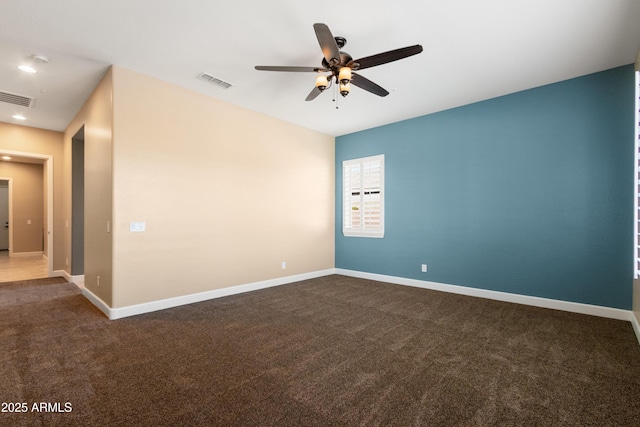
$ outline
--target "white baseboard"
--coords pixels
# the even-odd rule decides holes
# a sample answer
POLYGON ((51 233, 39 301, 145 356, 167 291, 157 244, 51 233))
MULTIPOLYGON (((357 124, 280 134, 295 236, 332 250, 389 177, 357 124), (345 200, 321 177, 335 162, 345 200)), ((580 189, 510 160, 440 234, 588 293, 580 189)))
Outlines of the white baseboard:
POLYGON ((632 318, 631 322, 635 333, 639 343, 640 345, 640 322, 637 316, 633 311, 632 314, 632 318))
POLYGON ((71 277, 65 270, 55 270, 52 272, 52 276, 55 277, 61 277, 65 278, 68 282, 72 282, 71 277))
POLYGON ((101 311, 110 319, 112 319, 111 315, 112 309, 100 298, 93 293, 87 288, 81 288, 82 295, 86 298, 95 306, 101 311))
POLYGON ((42 251, 37 251, 33 252, 12 252, 9 257, 27 257, 44 256, 44 252, 42 251))
POLYGON ((76 284, 79 288, 83 289, 84 288, 84 284, 85 276, 83 275, 74 275, 76 276, 71 276, 72 280, 72 282, 76 284))
POLYGON ((87 289, 83 288, 83 294, 112 320, 156 311, 218 298, 267 288, 325 276, 336 273, 334 269, 328 269, 319 271, 284 277, 246 284, 192 294, 134 305, 118 308, 111 308, 87 289))
POLYGON ((336 274, 390 283, 434 290, 458 294, 526 305, 559 310, 627 321, 631 321, 635 317, 630 310, 626 310, 558 300, 488 290, 455 285, 390 276, 343 269, 336 269, 336 274))
POLYGON ((84 275, 70 275, 67 271, 63 270, 55 270, 52 274, 53 277, 62 277, 69 282, 76 284, 77 287, 83 290, 84 286, 84 275))
POLYGON ((520 304, 602 317, 631 322, 640 345, 640 321, 632 311, 607 307, 529 296, 462 286, 362 272, 358 271, 332 268, 324 270, 246 284, 161 300, 113 309, 84 286, 84 279, 81 286, 72 278, 77 276, 69 276, 66 272, 62 271, 66 276, 68 281, 76 283, 82 290, 83 295, 104 313, 109 319, 113 320, 203 301, 262 289, 335 274, 433 290, 520 304))

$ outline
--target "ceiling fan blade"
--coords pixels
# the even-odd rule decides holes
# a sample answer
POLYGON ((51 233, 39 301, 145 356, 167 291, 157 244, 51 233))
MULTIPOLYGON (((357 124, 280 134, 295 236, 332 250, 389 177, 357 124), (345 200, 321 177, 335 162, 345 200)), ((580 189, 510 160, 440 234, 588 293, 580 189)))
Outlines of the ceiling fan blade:
POLYGON ((390 93, 380 86, 368 79, 356 73, 352 73, 351 84, 374 94, 382 97, 386 96, 390 93))
POLYGON ((416 45, 389 51, 351 61, 350 63, 355 63, 359 64, 358 70, 367 68, 403 59, 420 53, 424 50, 421 45, 416 45))
POLYGON ((324 57, 329 64, 332 65, 338 64, 340 61, 340 52, 334 37, 326 24, 321 23, 317 23, 313 25, 313 26, 324 57))
POLYGON ((308 95, 305 99, 305 101, 310 101, 315 99, 318 95, 322 93, 322 91, 316 87, 314 87, 314 88, 308 95))
POLYGON ((255 66, 255 70, 272 71, 297 72, 325 72, 330 70, 318 67, 291 66, 255 66))

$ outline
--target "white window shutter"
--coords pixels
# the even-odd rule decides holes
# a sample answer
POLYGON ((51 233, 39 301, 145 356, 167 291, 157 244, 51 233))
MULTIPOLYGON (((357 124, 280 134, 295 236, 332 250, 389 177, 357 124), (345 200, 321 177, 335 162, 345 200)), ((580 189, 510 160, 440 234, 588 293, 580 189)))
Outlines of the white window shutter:
POLYGON ((371 237, 384 237, 384 155, 343 161, 343 235, 348 236, 371 237))
POLYGON ((636 71, 635 74, 635 156, 635 172, 634 176, 635 180, 634 185, 635 194, 634 227, 634 278, 638 279, 640 276, 640 71, 636 71))

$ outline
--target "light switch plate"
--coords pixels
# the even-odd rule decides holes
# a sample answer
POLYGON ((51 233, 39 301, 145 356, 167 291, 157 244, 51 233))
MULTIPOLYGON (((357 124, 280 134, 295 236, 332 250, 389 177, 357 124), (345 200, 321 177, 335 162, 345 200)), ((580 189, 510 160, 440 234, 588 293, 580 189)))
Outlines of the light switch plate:
POLYGON ((145 222, 130 222, 130 232, 144 232, 146 228, 146 226, 145 222))

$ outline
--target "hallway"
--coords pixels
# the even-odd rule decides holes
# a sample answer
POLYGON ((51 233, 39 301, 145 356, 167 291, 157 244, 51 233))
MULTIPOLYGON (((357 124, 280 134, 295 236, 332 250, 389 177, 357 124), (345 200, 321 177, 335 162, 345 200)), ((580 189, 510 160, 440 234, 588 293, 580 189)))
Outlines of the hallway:
POLYGON ((0 251, 0 283, 22 280, 48 277, 47 266, 47 262, 46 258, 40 255, 23 257, 9 257, 9 251, 0 251))

